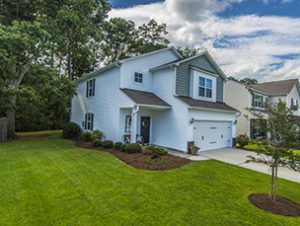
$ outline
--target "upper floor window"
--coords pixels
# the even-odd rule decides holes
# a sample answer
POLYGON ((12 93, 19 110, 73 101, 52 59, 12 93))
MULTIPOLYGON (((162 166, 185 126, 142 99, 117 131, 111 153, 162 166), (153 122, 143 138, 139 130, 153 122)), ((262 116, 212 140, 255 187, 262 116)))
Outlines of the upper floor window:
POLYGON ((291 99, 291 110, 298 110, 298 100, 295 101, 292 97, 291 99))
POLYGON ((94 114, 92 113, 86 113, 85 116, 85 130, 89 130, 91 131, 93 130, 94 114))
POLYGON ((262 108, 264 107, 264 99, 262 95, 254 94, 253 95, 253 107, 262 108))
POLYGON ((199 77, 199 96, 201 97, 212 98, 212 81, 213 80, 209 79, 203 77, 199 77))
POLYGON ((87 81, 86 96, 87 97, 94 96, 95 94, 95 79, 93 79, 88 81, 87 81))
POLYGON ((138 72, 135 72, 134 75, 134 82, 139 83, 143 83, 143 74, 138 72))

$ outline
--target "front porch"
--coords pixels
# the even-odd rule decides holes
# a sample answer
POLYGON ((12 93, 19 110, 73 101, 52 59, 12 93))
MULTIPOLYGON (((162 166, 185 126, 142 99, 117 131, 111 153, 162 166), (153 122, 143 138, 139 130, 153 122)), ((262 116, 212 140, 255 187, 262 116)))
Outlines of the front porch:
POLYGON ((158 127, 157 123, 160 123, 156 119, 161 111, 166 111, 170 109, 170 107, 156 106, 152 105, 146 106, 135 105, 134 107, 130 108, 120 108, 120 128, 122 140, 125 143, 133 143, 154 144, 154 137, 155 131, 158 127))

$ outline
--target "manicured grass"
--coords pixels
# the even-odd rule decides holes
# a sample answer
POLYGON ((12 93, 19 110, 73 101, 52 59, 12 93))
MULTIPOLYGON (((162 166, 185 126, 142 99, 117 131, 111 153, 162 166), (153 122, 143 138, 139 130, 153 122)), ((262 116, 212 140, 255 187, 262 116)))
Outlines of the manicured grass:
MULTIPOLYGON (((0 225, 146 225, 290 225, 300 225, 300 218, 292 218, 277 216, 258 209, 249 203, 247 196, 253 193, 266 193, 269 189, 269 176, 260 173, 214 161, 194 162, 176 170, 154 172, 150 171, 138 170, 127 165, 108 153, 75 148, 72 141, 60 139, 58 135, 51 137, 19 141, 11 141, 0 145, 0 225)), ((279 180, 279 194, 296 201, 300 203, 300 184, 279 180)))
POLYGON ((45 135, 61 135, 62 131, 63 130, 52 130, 50 131, 41 131, 25 132, 17 132, 16 134, 19 136, 33 136, 38 135, 36 136, 45 135))
MULTIPOLYGON (((253 150, 257 149, 257 145, 255 144, 249 144, 243 147, 247 149, 253 150)), ((294 150, 293 152, 300 155, 300 150, 294 150)), ((237 147, 239 148, 238 144, 237 147)))

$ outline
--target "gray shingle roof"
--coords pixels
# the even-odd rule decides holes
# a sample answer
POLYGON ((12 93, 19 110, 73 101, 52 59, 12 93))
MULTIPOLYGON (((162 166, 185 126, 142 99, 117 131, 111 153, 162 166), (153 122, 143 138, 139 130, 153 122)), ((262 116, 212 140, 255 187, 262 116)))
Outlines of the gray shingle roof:
POLYGON ((289 80, 275 81, 273 82, 261 83, 253 85, 249 85, 249 87, 257 91, 258 91, 262 92, 271 96, 276 96, 285 95, 289 93, 297 82, 298 82, 298 79, 291 79, 289 80))
POLYGON ((179 96, 178 99, 179 99, 185 103, 192 107, 204 108, 220 110, 227 111, 232 111, 237 112, 239 111, 229 106, 224 103, 218 102, 211 102, 200 100, 196 100, 189 97, 187 97, 179 96))
POLYGON ((150 92, 140 91, 128 89, 121 89, 125 94, 137 104, 144 105, 149 105, 166 107, 170 107, 170 105, 160 98, 154 94, 150 92))

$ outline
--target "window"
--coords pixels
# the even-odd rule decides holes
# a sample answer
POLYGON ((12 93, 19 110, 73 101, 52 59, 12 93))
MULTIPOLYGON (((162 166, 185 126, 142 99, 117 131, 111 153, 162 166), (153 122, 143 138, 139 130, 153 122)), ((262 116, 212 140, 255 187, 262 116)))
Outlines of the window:
POLYGON ((95 94, 95 79, 94 79, 87 81, 86 97, 94 96, 95 94))
POLYGON ((263 108, 263 96, 261 95, 254 94, 253 97, 253 107, 262 108, 263 108))
POLYGON ((126 133, 130 133, 131 131, 131 125, 132 119, 130 115, 127 115, 125 121, 125 131, 126 133))
POLYGON ((291 99, 291 110, 298 110, 298 100, 295 101, 292 97, 291 99))
POLYGON ((94 114, 92 113, 86 113, 85 116, 85 130, 89 130, 92 131, 93 129, 94 114))
POLYGON ((137 83, 143 83, 143 74, 141 73, 135 72, 134 75, 134 81, 137 83))
POLYGON ((201 97, 212 98, 212 81, 211 79, 207 79, 203 77, 199 77, 199 96, 201 97))

